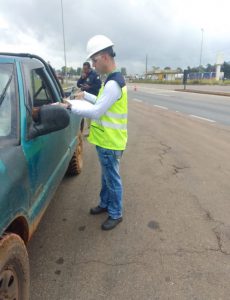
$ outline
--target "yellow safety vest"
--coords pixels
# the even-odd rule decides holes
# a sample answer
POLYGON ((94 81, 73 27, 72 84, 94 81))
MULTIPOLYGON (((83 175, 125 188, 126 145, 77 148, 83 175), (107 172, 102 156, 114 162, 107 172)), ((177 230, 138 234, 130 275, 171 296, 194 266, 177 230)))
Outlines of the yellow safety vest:
POLYGON ((89 142, 103 148, 115 150, 123 150, 126 148, 127 138, 127 114, 128 110, 127 105, 127 88, 121 72, 114 72, 109 75, 106 80, 104 86, 103 84, 101 88, 97 97, 97 100, 102 93, 105 85, 109 80, 115 80, 119 85, 121 87, 122 93, 121 97, 114 103, 100 119, 91 121, 90 132, 88 139, 89 142))

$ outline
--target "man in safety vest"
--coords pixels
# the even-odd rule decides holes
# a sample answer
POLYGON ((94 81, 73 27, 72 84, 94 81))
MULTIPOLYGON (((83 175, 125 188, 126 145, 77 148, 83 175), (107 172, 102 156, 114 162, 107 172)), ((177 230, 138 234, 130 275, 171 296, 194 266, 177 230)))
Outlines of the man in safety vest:
POLYGON ((100 198, 98 206, 90 209, 90 214, 95 215, 107 212, 109 217, 102 224, 101 228, 104 230, 110 230, 117 226, 122 220, 122 208, 123 188, 119 170, 120 159, 126 147, 127 139, 127 88, 121 72, 117 70, 114 58, 115 54, 113 48, 114 44, 110 39, 102 35, 96 35, 89 40, 87 44, 87 51, 88 55, 87 59, 91 59, 93 65, 98 73, 108 75, 99 92, 97 97, 84 91, 77 94, 77 99, 84 99, 81 101, 69 100, 73 112, 84 117, 91 119, 90 133, 88 139, 89 143, 95 144, 101 166, 102 174, 102 185, 100 193, 100 198))

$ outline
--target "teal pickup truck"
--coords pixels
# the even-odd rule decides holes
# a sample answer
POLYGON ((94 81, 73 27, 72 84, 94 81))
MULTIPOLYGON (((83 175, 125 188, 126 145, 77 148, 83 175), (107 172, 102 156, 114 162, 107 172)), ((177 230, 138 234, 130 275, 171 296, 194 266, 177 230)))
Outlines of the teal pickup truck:
POLYGON ((29 264, 26 246, 39 222, 63 177, 66 173, 70 175, 77 175, 82 170, 82 141, 83 119, 73 115, 70 110, 58 105, 53 105, 63 101, 65 94, 51 66, 38 56, 29 54, 0 53, 0 300, 6 299, 29 300, 29 264))

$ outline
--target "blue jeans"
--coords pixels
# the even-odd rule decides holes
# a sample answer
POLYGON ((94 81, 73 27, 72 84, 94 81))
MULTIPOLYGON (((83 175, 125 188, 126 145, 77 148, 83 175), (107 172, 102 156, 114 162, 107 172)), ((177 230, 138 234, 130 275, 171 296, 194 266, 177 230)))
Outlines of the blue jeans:
POLYGON ((122 215, 122 206, 123 190, 121 178, 119 172, 119 167, 120 159, 124 151, 117 150, 113 150, 102 148, 96 145, 96 148, 101 166, 102 174, 101 178, 102 184, 100 195, 100 201, 99 206, 103 208, 107 208, 109 216, 114 219, 119 219, 122 215))

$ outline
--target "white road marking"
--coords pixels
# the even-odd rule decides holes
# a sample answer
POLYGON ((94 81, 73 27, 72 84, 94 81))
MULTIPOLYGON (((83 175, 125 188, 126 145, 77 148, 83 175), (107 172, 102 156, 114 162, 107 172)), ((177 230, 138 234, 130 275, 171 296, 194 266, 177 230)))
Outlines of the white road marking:
POLYGON ((153 95, 160 96, 171 97, 171 95, 165 94, 160 94, 157 93, 153 95))
MULTIPOLYGON (((216 123, 216 121, 211 119, 206 118, 195 115, 190 114, 189 116, 195 118, 206 121, 213 123, 216 123)), ((154 105, 154 107, 165 110, 168 110, 168 108, 164 106, 156 105, 154 105)), ((137 102, 142 103, 143 101, 139 99, 135 98, 132 99, 132 100, 137 102)), ((179 111, 175 111, 176 113, 180 113, 179 111)))
POLYGON ((138 102, 143 102, 143 101, 139 99, 134 98, 131 100, 138 102))
POLYGON ((147 90, 154 93, 158 91, 161 92, 163 91, 167 93, 175 93, 176 91, 168 89, 163 89, 151 87, 150 88, 141 86, 136 86, 136 89, 143 90, 147 90))
POLYGON ((209 119, 202 117, 194 115, 188 115, 191 117, 200 119, 206 121, 214 123, 215 123, 217 122, 211 119, 209 119))
POLYGON ((168 108, 163 106, 155 105, 153 106, 161 109, 169 110, 168 109, 168 108))

